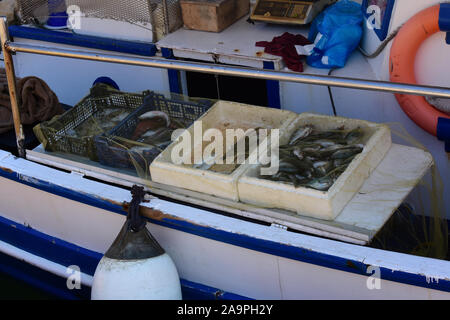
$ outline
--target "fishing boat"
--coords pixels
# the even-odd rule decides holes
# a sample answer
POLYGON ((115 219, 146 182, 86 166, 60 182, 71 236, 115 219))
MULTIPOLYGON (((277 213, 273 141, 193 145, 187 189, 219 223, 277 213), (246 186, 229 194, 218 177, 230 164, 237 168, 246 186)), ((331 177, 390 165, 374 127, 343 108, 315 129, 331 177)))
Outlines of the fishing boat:
MULTIPOLYGON (((237 85, 230 88, 222 87, 220 100, 235 100, 257 95, 265 106, 301 114, 305 112, 385 123, 392 122, 400 123, 417 143, 412 146, 392 133, 393 144, 339 215, 330 221, 276 209, 257 207, 204 193, 152 182, 123 170, 101 165, 85 158, 46 151, 42 145, 27 149, 21 125, 15 125, 19 153, 0 151, 0 271, 56 296, 67 299, 89 299, 95 271, 99 262, 119 232, 127 217, 127 204, 131 202, 130 187, 141 184, 149 193, 140 210, 147 220, 147 228, 172 258, 178 270, 183 299, 450 299, 450 263, 447 257, 427 257, 399 250, 374 246, 373 240, 384 232, 393 215, 419 210, 419 182, 430 174, 433 163, 443 181, 442 195, 450 195, 448 143, 444 117, 438 117, 441 125, 435 133, 445 141, 422 129, 418 119, 402 111, 413 107, 402 99, 406 94, 450 99, 448 64, 445 59, 450 49, 445 32, 437 32, 426 40, 415 57, 417 81, 426 85, 396 80, 392 75, 390 34, 421 11, 435 4, 440 31, 450 31, 450 8, 439 1, 384 1, 382 25, 370 28, 372 1, 363 1, 366 15, 361 50, 354 51, 344 67, 332 71, 305 66, 304 73, 287 71, 281 57, 265 53, 253 45, 255 41, 267 41, 286 32, 307 34, 308 27, 247 23, 248 15, 241 18, 220 33, 214 33, 180 28, 155 41, 126 40, 97 34, 38 28, 32 25, 7 25, 4 19, 0 25, 4 61, 10 83, 17 77, 32 75, 44 79, 62 103, 73 106, 89 91, 94 80, 100 77, 109 77, 125 92, 135 92, 147 90, 193 95, 216 79, 223 81, 232 76, 237 85), (381 45, 386 47, 373 59, 366 57, 381 45), (201 82, 202 73, 217 75, 201 82)), ((450 198, 444 196, 439 213, 447 224, 450 216, 450 198)), ((426 194, 426 207, 433 204, 434 195, 426 194)), ((400 30, 392 42, 403 36, 400 30)))

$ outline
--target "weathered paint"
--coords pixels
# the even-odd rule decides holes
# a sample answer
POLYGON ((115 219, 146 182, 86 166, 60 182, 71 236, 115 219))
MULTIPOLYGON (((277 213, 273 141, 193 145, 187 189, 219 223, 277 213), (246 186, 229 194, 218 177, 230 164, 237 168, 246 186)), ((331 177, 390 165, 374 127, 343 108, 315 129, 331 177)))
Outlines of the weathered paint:
MULTIPOLYGON (((248 249, 257 252, 283 257, 283 261, 298 261, 313 265, 319 269, 325 267, 329 270, 339 270, 367 277, 365 271, 370 266, 380 266, 382 278, 386 280, 395 281, 438 290, 449 291, 449 262, 412 256, 341 243, 337 242, 289 232, 219 215, 158 199, 154 199, 143 206, 162 212, 169 212, 178 219, 163 218, 163 220, 150 220, 153 224, 180 231, 184 234, 191 234, 205 240, 205 245, 210 238, 220 243, 248 249), (440 279, 439 283, 427 283, 426 277, 440 279)), ((100 183, 87 180, 31 163, 22 159, 9 160, 8 166, 3 160, 3 167, 14 167, 17 171, 33 172, 45 179, 53 181, 53 193, 60 193, 61 184, 75 183, 72 188, 91 190, 101 197, 105 198, 105 194, 114 194, 113 198, 117 202, 129 201, 129 194, 126 190, 104 185, 100 183)), ((1 175, 11 175, 2 170, 1 175)), ((176 247, 171 247, 172 252, 177 252, 176 247)), ((97 205, 103 203, 99 200, 97 205)), ((40 188, 39 185, 32 188, 40 188)), ((124 214, 123 210, 118 211, 124 214)))

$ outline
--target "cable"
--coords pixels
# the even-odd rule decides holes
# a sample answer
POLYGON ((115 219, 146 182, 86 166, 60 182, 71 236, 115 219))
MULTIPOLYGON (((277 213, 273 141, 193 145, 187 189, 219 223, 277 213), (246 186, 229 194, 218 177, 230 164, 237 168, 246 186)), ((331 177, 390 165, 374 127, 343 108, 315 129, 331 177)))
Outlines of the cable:
MULTIPOLYGON (((332 93, 331 88, 332 87, 328 86, 328 90, 331 103, 333 111, 334 116, 337 116, 336 108, 335 105, 332 93)), ((331 74, 335 69, 330 69, 328 73, 329 77, 331 74)))
MULTIPOLYGON (((370 54, 365 51, 361 46, 358 47, 359 51, 368 59, 372 59, 377 57, 395 37, 398 33, 403 25, 399 27, 386 38, 374 52, 370 54)), ((336 106, 335 105, 332 93, 331 88, 332 87, 328 86, 328 90, 331 103, 334 115, 335 116, 337 116, 336 106)), ((328 73, 329 77, 335 69, 331 69, 328 73)))
POLYGON ((360 45, 358 48, 359 50, 366 58, 371 59, 376 58, 385 48, 389 43, 389 42, 393 40, 400 30, 403 25, 402 25, 399 27, 386 38, 374 52, 370 54, 365 51, 360 45))

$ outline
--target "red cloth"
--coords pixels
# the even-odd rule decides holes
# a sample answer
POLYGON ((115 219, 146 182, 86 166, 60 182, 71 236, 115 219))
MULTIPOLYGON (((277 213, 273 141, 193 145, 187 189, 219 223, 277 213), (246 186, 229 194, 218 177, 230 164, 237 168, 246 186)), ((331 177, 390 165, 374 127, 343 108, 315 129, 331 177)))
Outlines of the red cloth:
POLYGON ((298 55, 294 45, 304 45, 313 44, 308 39, 301 35, 294 35, 288 32, 286 32, 280 36, 276 37, 275 36, 271 42, 266 41, 262 41, 256 42, 255 46, 261 47, 265 47, 264 52, 270 54, 281 56, 289 69, 294 71, 301 72, 303 71, 303 64, 301 61, 302 56, 298 55))

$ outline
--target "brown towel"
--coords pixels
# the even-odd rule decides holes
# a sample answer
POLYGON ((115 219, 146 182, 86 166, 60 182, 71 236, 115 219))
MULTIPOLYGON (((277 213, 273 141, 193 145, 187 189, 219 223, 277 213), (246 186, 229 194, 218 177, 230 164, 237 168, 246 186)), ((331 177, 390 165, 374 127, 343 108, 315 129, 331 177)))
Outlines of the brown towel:
MULTIPOLYGON (((51 119, 56 115, 61 114, 65 111, 61 106, 57 97, 44 81, 35 77, 26 77, 17 81, 17 89, 18 101, 21 119, 21 124, 28 125, 51 119)), ((4 69, 0 69, 0 133, 7 132, 13 128, 13 119, 6 76, 4 69)))

